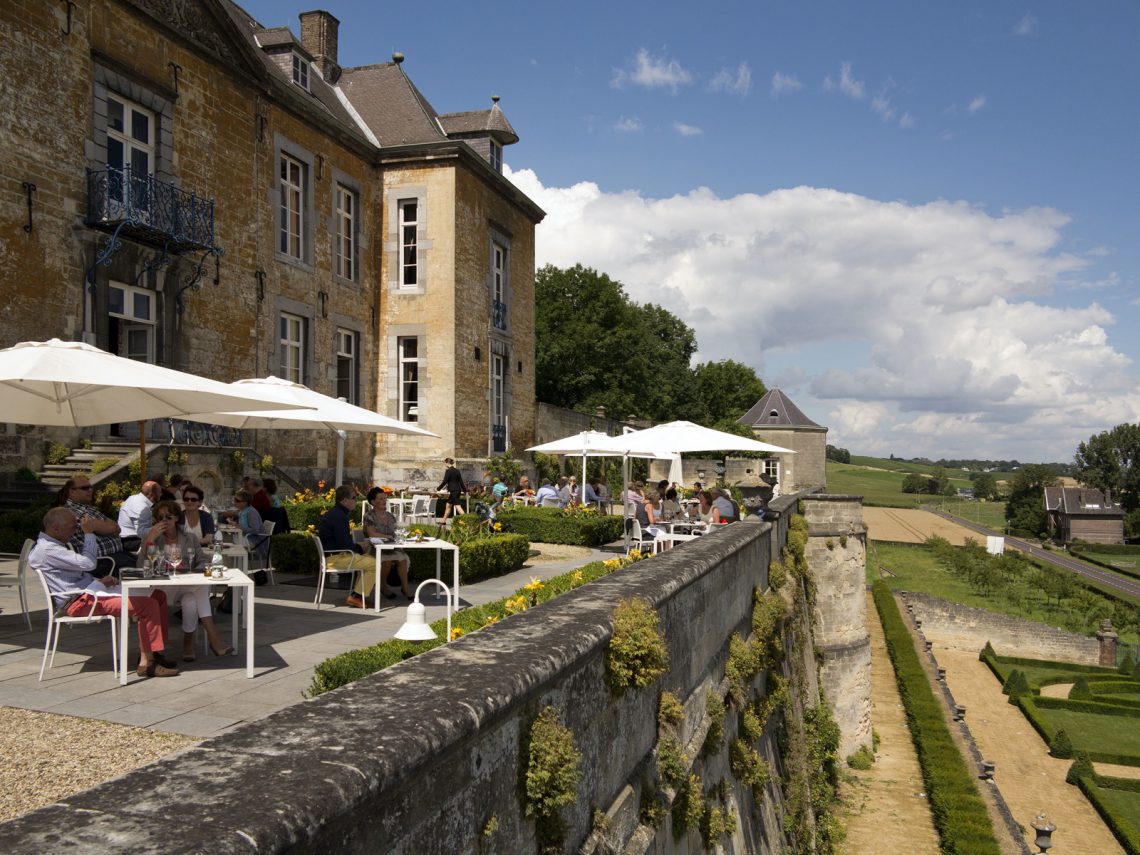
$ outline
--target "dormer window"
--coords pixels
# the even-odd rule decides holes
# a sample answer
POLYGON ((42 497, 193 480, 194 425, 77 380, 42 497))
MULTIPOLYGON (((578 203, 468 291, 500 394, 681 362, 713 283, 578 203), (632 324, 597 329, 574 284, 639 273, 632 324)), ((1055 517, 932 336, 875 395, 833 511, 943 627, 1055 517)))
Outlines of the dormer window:
POLYGON ((502 160, 503 152, 502 145, 495 140, 491 138, 489 149, 489 160, 490 164, 495 171, 501 173, 502 167, 502 160))
POLYGON ((295 52, 292 57, 292 78, 293 82, 308 91, 309 87, 310 62, 295 52))

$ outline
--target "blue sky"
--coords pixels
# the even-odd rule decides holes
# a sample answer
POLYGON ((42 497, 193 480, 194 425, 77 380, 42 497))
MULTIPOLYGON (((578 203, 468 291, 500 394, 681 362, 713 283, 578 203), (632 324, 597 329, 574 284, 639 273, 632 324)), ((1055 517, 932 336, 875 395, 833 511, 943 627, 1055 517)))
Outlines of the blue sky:
MULTIPOLYGON (((439 112, 480 108, 496 93, 522 141, 505 152, 508 175, 549 212, 537 235, 538 263, 592 266, 622 281, 634 299, 661 303, 696 328, 702 359, 734 358, 754 366, 769 386, 780 385, 813 419, 830 427, 829 441, 860 453, 1068 461, 1079 441, 1121 422, 1140 420, 1140 253, 1139 249, 1140 7, 1134 2, 842 2, 434 4, 430 16, 414 5, 330 0, 324 6, 341 20, 340 64, 386 62, 395 49, 406 54, 405 69, 439 112)), ((299 27, 296 15, 314 4, 261 0, 242 4, 262 25, 299 27)))

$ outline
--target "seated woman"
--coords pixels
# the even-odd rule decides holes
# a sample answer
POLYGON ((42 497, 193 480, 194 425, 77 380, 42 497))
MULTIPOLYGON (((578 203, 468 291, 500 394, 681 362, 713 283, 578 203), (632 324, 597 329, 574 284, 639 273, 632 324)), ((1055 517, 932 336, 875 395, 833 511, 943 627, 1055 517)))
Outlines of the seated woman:
POLYGON ((671 485, 666 490, 661 504, 661 508, 664 519, 668 520, 680 516, 681 512, 681 508, 676 487, 671 485))
POLYGON ((229 515, 239 527, 246 541, 246 545, 250 552, 262 557, 268 551, 269 538, 263 534, 263 523, 260 513, 251 505, 252 497, 247 490, 239 490, 234 496, 234 503, 238 513, 229 515))
POLYGON ((651 491, 646 491, 643 497, 643 502, 639 504, 635 503, 635 512, 645 534, 650 536, 655 540, 660 540, 667 537, 667 532, 656 524, 662 520, 661 513, 662 499, 658 493, 651 491), (646 518, 646 522, 642 522, 642 516, 646 518))
MULTIPOLYGON (((143 566, 147 559, 148 546, 153 544, 160 554, 167 544, 179 544, 184 567, 191 572, 201 572, 205 562, 198 536, 177 526, 181 511, 175 501, 163 500, 153 505, 154 524, 145 537, 138 556, 138 566, 143 566)), ((205 629, 211 651, 217 656, 233 653, 233 647, 226 645, 219 635, 212 617, 209 585, 196 585, 189 587, 173 588, 172 599, 181 605, 183 630, 182 659, 185 663, 194 661, 194 638, 199 621, 205 629)))
POLYGON ((701 522, 707 524, 712 523, 713 507, 713 496, 709 491, 705 490, 698 491, 699 508, 698 515, 701 522))
MULTIPOLYGON (((397 522, 394 516, 387 509, 388 495, 378 487, 373 487, 367 495, 369 507, 364 516, 363 524, 367 537, 380 539, 389 542, 394 541, 397 522)), ((384 597, 390 599, 394 598, 395 594, 388 585, 390 572, 394 565, 401 584, 401 593, 410 600, 413 596, 408 579, 409 559, 407 554, 401 550, 392 551, 384 550, 381 565, 381 592, 384 597)))
POLYGON ((512 497, 517 500, 525 500, 533 493, 531 485, 528 475, 522 475, 519 480, 517 489, 512 497))
POLYGON ((216 530, 215 521, 210 513, 202 509, 204 494, 201 489, 186 482, 182 488, 182 514, 179 520, 179 530, 194 534, 204 547, 212 545, 216 530))

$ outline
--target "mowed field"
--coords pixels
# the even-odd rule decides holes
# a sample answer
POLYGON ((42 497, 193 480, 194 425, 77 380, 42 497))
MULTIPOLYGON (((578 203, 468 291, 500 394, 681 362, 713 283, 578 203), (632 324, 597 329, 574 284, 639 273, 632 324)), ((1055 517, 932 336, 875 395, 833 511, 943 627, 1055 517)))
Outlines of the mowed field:
POLYGON ((910 543, 922 543, 933 534, 942 537, 954 545, 963 545, 967 537, 984 544, 984 536, 927 511, 915 509, 877 507, 864 507, 863 513, 870 540, 910 543))

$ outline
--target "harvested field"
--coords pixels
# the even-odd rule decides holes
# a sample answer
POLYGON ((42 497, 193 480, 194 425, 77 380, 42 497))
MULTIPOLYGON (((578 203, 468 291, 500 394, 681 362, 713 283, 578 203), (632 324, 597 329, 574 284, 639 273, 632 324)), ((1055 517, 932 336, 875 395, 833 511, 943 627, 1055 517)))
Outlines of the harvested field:
POLYGON ((880 507, 864 507, 864 520, 868 527, 870 539, 908 543, 922 543, 932 535, 940 536, 957 546, 963 545, 967 537, 984 543, 984 537, 950 521, 924 510, 880 507))

